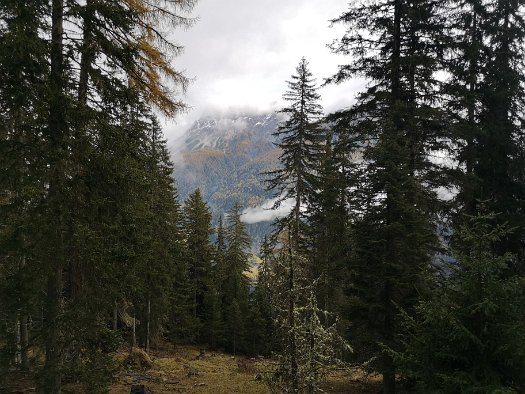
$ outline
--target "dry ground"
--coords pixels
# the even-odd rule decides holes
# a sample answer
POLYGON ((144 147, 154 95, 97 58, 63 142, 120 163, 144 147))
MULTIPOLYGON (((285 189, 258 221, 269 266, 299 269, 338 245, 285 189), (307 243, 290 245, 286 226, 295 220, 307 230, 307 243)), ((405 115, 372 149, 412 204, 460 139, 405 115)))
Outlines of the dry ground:
MULTIPOLYGON (((252 360, 241 357, 233 357, 224 353, 207 352, 202 356, 197 348, 183 347, 167 351, 152 352, 153 366, 151 370, 142 372, 136 371, 123 371, 119 377, 118 381, 111 389, 110 394, 129 394, 131 384, 144 384, 156 394, 174 393, 253 394, 270 394, 266 384, 258 377, 269 368, 269 361, 261 359, 252 360)), ((338 394, 377 393, 380 386, 379 377, 366 375, 347 371, 335 371, 330 374, 323 388, 329 393, 338 394)))
MULTIPOLYGON (((233 357, 224 353, 206 352, 202 355, 196 347, 184 347, 150 352, 153 362, 153 368, 146 370, 123 368, 110 389, 110 394, 129 394, 132 384, 143 384, 155 394, 179 393, 234 394, 271 394, 264 382, 259 379, 259 375, 268 369, 270 361, 261 359, 252 360, 241 357, 233 357)), ((327 393, 340 394, 368 394, 379 392, 380 382, 378 376, 367 376, 361 373, 346 371, 332 371, 323 387, 327 393)), ((18 374, 13 374, 12 383, 8 389, 1 393, 26 393, 35 392, 35 385, 25 376, 18 374)), ((79 387, 69 386, 63 392, 68 393, 83 393, 79 387)), ((117 356, 121 361, 126 357, 126 353, 122 353, 117 356)))

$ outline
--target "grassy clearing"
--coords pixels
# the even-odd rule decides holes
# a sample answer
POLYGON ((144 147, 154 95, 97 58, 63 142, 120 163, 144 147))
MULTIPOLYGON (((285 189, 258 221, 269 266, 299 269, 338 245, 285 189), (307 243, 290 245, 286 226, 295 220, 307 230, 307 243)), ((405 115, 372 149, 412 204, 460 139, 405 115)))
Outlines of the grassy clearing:
MULTIPOLYGON (((185 346, 174 348, 168 348, 150 352, 154 367, 148 370, 142 370, 123 366, 110 389, 110 394, 129 394, 132 384, 143 384, 155 394, 181 393, 232 394, 271 394, 264 382, 260 378, 260 374, 269 369, 271 362, 264 359, 251 360, 244 357, 237 357, 217 352, 208 352, 201 354, 198 348, 185 346)), ((370 376, 359 372, 344 370, 338 370, 330 373, 323 387, 327 393, 340 394, 367 394, 378 393, 380 386, 380 380, 378 376, 370 376)), ((9 384, 8 388, 2 388, 1 393, 25 393, 36 392, 36 384, 30 375, 17 372, 13 372, 9 379, 9 384)), ((65 393, 83 393, 82 388, 77 385, 67 384, 63 391, 65 393)), ((129 353, 125 352, 118 353, 116 357, 119 362, 123 362, 129 353)))
MULTIPOLYGON (((234 393, 245 394, 270 394, 269 390, 265 384, 259 377, 261 372, 268 370, 269 361, 260 359, 252 360, 241 357, 235 357, 221 353, 207 352, 202 356, 197 348, 183 347, 167 351, 152 352, 153 368, 148 371, 124 371, 118 376, 118 381, 111 389, 110 394, 128 394, 132 384, 144 384, 155 393, 197 393, 230 394, 234 393)), ((329 393, 340 394, 377 393, 380 386, 380 379, 376 376, 368 376, 361 373, 340 370, 331 372, 323 388, 329 393)))

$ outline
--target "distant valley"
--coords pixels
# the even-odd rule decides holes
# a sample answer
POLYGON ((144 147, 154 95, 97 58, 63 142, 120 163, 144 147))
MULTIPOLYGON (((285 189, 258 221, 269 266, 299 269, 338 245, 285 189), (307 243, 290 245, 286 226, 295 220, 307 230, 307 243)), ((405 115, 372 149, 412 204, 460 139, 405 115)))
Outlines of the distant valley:
POLYGON ((235 202, 239 201, 246 210, 243 219, 248 225, 248 231, 254 242, 253 249, 257 249, 264 235, 268 230, 275 213, 268 211, 271 204, 272 193, 265 190, 264 178, 261 173, 278 168, 280 151, 274 144, 272 133, 276 130, 281 119, 279 114, 272 113, 268 114, 233 114, 217 116, 207 116, 198 120, 179 138, 171 144, 171 153, 175 168, 174 175, 181 200, 184 201, 190 193, 199 188, 212 211, 215 221, 232 207, 235 202))

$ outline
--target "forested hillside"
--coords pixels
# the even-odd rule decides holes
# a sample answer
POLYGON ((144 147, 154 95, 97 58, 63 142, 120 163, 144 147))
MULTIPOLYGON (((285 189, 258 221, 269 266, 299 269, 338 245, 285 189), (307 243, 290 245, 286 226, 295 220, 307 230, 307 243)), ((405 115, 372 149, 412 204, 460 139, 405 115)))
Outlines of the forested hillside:
MULTIPOLYGON (((1 0, 0 5, 0 392, 66 393, 151 392, 146 386, 182 392, 238 392, 307 393, 369 391, 388 393, 524 393, 525 387, 525 3, 521 0, 361 0, 333 10, 334 39, 327 48, 341 60, 330 75, 316 75, 305 56, 289 67, 290 78, 282 83, 280 109, 275 114, 204 117, 168 149, 161 124, 189 110, 183 99, 191 79, 176 66, 183 47, 174 34, 197 23, 194 0, 1 0), (323 109, 321 89, 335 85, 348 88, 342 105, 331 111, 323 109), (258 270, 251 270, 254 240, 258 245, 258 270), (360 92, 351 89, 357 79, 367 80, 360 92)), ((239 61, 254 66, 263 61, 224 55, 211 66, 229 64, 236 73, 239 61)), ((272 40, 272 72, 286 48, 272 40)), ((317 18, 317 12, 293 13, 296 25, 317 18)), ((233 51, 231 35, 220 49, 233 51)), ((197 50, 216 54, 210 45, 197 50)), ((279 34, 294 35, 279 25, 279 34)), ((307 48, 318 37, 310 33, 307 48)), ((304 0, 314 10, 320 3, 304 0)))
MULTIPOLYGON (((173 142, 171 147, 174 164, 174 175, 180 196, 185 198, 198 187, 202 191, 203 197, 208 203, 216 221, 238 201, 244 207, 259 207, 272 197, 272 193, 266 190, 262 173, 276 169, 279 165, 280 150, 275 146, 276 139, 272 135, 281 117, 276 114, 231 114, 206 116, 196 121, 183 135, 173 142)), ((264 236, 269 231, 272 220, 247 222, 247 230, 253 242, 253 247, 258 249, 264 236)))

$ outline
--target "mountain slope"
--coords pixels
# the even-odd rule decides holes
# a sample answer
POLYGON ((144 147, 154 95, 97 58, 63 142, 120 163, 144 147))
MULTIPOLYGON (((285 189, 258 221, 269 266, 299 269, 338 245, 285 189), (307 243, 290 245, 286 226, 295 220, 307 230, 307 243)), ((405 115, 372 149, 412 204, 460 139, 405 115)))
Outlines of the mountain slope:
MULTIPOLYGON (((262 115, 244 114, 241 115, 223 115, 219 117, 207 116, 195 122, 192 126, 172 147, 172 153, 175 169, 175 176, 180 196, 184 200, 195 188, 200 188, 204 198, 210 206, 216 220, 231 208, 237 200, 246 208, 260 206, 273 195, 265 190, 262 173, 278 167, 280 151, 275 147, 273 133, 277 128, 281 117, 277 114, 266 114, 262 115)), ((248 230, 255 242, 255 248, 268 228, 271 222, 259 222, 248 225, 248 230)))

